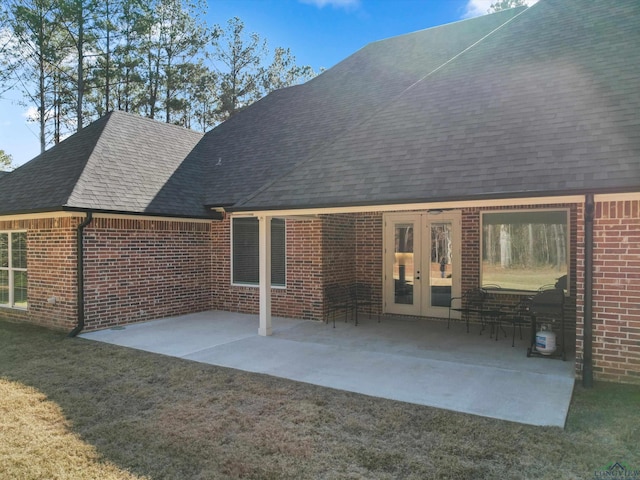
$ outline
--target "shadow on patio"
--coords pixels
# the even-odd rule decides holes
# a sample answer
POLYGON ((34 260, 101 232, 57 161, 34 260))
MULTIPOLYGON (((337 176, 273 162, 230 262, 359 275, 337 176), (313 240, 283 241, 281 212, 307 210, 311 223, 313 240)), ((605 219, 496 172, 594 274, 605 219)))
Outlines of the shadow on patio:
POLYGON ((533 425, 564 426, 574 384, 574 357, 569 355, 567 361, 526 357, 527 342, 516 335, 516 346, 512 348, 510 328, 495 342, 486 332, 479 336, 479 327, 474 325, 468 335, 463 324, 454 322, 448 331, 445 322, 413 318, 383 317, 381 322, 363 317, 358 326, 338 320, 335 327, 320 322, 273 318, 273 335, 269 337, 258 336, 258 316, 216 311, 211 311, 131 325, 124 328, 85 333, 82 338, 110 343, 216 365, 271 375, 347 391, 533 425))

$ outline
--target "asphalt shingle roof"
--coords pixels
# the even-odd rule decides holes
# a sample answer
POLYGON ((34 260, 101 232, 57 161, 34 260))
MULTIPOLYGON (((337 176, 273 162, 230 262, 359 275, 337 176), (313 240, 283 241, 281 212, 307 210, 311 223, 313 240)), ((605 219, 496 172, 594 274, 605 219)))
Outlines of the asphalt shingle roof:
POLYGON ((0 213, 15 213, 70 208, 143 213, 168 213, 190 215, 206 215, 201 199, 191 199, 190 204, 183 206, 164 189, 177 168, 201 138, 202 134, 122 112, 111 112, 105 116, 9 174, 0 178, 0 213))
POLYGON ((274 179, 280 177, 299 163, 328 148, 344 132, 357 126, 393 97, 399 94, 435 68, 476 42, 518 13, 508 11, 429 29, 370 44, 304 85, 295 86, 274 92, 208 133, 187 162, 200 162, 208 173, 207 186, 207 205, 231 205, 244 198, 274 179))
POLYGON ((115 111, 8 175, 0 176, 0 214, 73 208, 169 215, 204 216, 208 206, 223 206, 233 210, 253 210, 520 197, 612 191, 640 191, 640 7, 637 0, 540 0, 534 7, 509 10, 372 43, 309 82, 272 93, 204 135, 115 111))
POLYGON ((242 209, 314 207, 524 196, 615 190, 639 191, 640 185, 640 5, 636 0, 604 1, 543 0, 518 16, 437 71, 393 99, 373 117, 343 133, 296 168, 236 206, 242 209))

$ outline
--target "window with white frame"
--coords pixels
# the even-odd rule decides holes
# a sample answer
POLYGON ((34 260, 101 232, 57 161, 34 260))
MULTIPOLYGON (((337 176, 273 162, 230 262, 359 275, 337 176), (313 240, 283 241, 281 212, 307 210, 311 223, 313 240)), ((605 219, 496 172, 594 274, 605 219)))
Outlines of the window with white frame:
MULTIPOLYGON (((236 284, 259 285, 259 221, 255 217, 246 218, 233 218, 232 223, 232 282, 236 284)), ((271 222, 271 282, 273 286, 285 286, 286 282, 286 229, 284 220, 273 218, 271 222)))
POLYGON ((0 306, 19 308, 27 308, 27 233, 23 231, 18 232, 0 232, 0 306))
POLYGON ((482 244, 481 285, 488 288, 495 286, 505 289, 523 291, 534 291, 556 285, 559 279, 564 288, 569 271, 569 213, 565 208, 555 210, 521 210, 482 212, 482 244))

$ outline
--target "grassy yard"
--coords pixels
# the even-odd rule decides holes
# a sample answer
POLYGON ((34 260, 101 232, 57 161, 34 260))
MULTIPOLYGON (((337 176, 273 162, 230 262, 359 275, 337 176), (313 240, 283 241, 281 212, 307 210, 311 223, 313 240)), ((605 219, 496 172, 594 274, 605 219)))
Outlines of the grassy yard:
POLYGON ((532 427, 354 394, 257 374, 253 374, 72 338, 45 330, 0 321, 0 479, 223 479, 227 478, 282 479, 587 479, 596 477, 609 463, 620 462, 632 470, 640 470, 640 386, 598 384, 591 390, 576 389, 566 429, 532 427))

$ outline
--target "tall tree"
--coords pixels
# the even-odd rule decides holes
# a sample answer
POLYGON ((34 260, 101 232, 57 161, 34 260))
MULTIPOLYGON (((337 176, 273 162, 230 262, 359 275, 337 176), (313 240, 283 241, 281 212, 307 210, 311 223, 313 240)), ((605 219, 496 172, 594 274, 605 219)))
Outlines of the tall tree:
POLYGON ((215 73, 204 66, 203 62, 188 65, 189 71, 184 74, 191 80, 185 84, 186 89, 183 116, 180 122, 183 126, 205 132, 215 126, 216 122, 216 112, 218 105, 218 98, 216 89, 218 81, 215 73))
POLYGON ((204 2, 192 3, 183 0, 156 0, 153 10, 145 20, 145 40, 143 47, 145 62, 145 78, 147 94, 146 101, 147 115, 154 119, 159 111, 164 110, 166 123, 170 123, 173 110, 182 108, 183 99, 178 98, 178 91, 190 80, 183 75, 188 69, 188 64, 195 62, 203 55, 205 46, 210 42, 211 34, 201 19, 203 15, 205 6, 204 2))
POLYGON ((9 3, 1 3, 0 6, 0 100, 6 92, 12 88, 15 82, 13 80, 13 72, 17 69, 18 63, 14 61, 14 56, 12 53, 16 47, 15 37, 12 33, 9 22, 9 3))
POLYGON ((51 117, 51 112, 55 103, 56 79, 60 78, 61 65, 65 55, 65 49, 61 42, 61 31, 59 27, 56 4, 55 0, 16 0, 11 5, 9 24, 18 41, 19 47, 12 53, 20 58, 19 87, 25 97, 29 99, 28 105, 34 106, 37 112, 36 116, 39 123, 39 132, 41 153, 45 151, 47 144, 47 124, 51 117))
POLYGON ((13 160, 11 155, 6 153, 4 150, 0 150, 0 171, 10 171, 14 168, 12 164, 12 160, 13 160))
POLYGON ((120 9, 116 16, 119 35, 118 40, 113 49, 113 61, 115 74, 114 85, 115 93, 114 108, 125 111, 138 113, 144 97, 144 83, 141 68, 145 62, 142 56, 142 48, 145 32, 147 28, 147 17, 150 13, 146 0, 120 0, 120 9))
POLYGON ((218 120, 222 121, 232 116, 240 110, 260 97, 260 80, 263 74, 263 70, 260 65, 267 52, 267 43, 255 32, 246 37, 244 33, 244 24, 237 16, 228 21, 226 30, 214 44, 215 50, 213 56, 220 68, 218 73, 220 105, 217 114, 218 120))
POLYGON ((82 130, 84 123, 84 98, 87 79, 87 71, 85 71, 85 62, 87 58, 87 52, 95 48, 95 34, 93 21, 96 16, 97 0, 58 0, 60 9, 60 21, 66 31, 69 44, 74 49, 76 72, 74 81, 76 120, 76 131, 82 130))
POLYGON ((492 13, 500 11, 517 7, 528 6, 526 0, 500 0, 490 5, 490 8, 488 9, 488 13, 492 13))
POLYGON ((243 22, 238 18, 230 19, 225 33, 217 26, 211 31, 202 20, 206 5, 205 0, 3 0, 0 4, 0 20, 8 22, 9 30, 0 25, 0 85, 13 65, 20 73, 13 76, 25 99, 23 103, 37 111, 32 117, 40 122, 41 151, 53 142, 58 143, 65 134, 79 130, 89 122, 115 108, 155 118, 162 113, 165 121, 206 131, 269 92, 315 76, 311 67, 298 67, 289 49, 277 48, 270 57, 266 42, 256 33, 245 35, 243 22))
POLYGON ((273 61, 269 67, 265 69, 262 78, 262 83, 263 93, 266 94, 278 89, 293 85, 297 83, 301 83, 314 77, 315 73, 310 66, 298 66, 295 62, 295 57, 288 48, 277 47, 274 51, 273 61))
POLYGON ((117 16, 121 5, 120 0, 104 0, 96 6, 95 28, 96 54, 95 64, 92 69, 92 73, 89 77, 90 85, 88 85, 90 89, 87 93, 90 97, 90 102, 97 112, 99 117, 114 109, 111 96, 116 74, 113 64, 113 52, 118 36, 117 16))

